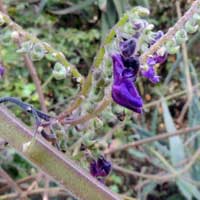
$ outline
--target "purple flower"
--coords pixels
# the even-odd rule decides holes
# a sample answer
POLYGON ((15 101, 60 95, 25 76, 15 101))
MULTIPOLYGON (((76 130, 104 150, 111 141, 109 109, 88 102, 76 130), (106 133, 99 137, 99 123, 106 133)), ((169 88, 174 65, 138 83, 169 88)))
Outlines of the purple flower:
POLYGON ((113 56, 112 54, 113 66, 114 82, 112 86, 112 97, 115 102, 120 105, 134 111, 134 112, 141 113, 142 111, 143 102, 142 99, 137 90, 134 83, 132 82, 136 80, 136 78, 137 72, 139 67, 138 62, 136 62, 134 58, 130 58, 127 60, 123 60, 122 56, 119 54, 114 54, 113 56))
POLYGON ((155 69, 157 64, 158 65, 159 65, 165 62, 167 58, 167 54, 165 51, 164 53, 160 54, 162 53, 156 53, 152 56, 147 59, 147 63, 148 69, 146 70, 142 70, 141 72, 142 76, 146 77, 147 78, 153 83, 158 83, 160 80, 160 76, 158 76, 155 69))
POLYGON ((138 31, 139 31, 145 28, 148 24, 145 20, 137 20, 139 21, 135 21, 133 24, 133 29, 137 30, 138 31))
POLYGON ((157 75, 153 66, 148 66, 148 70, 144 71, 146 70, 142 70, 141 74, 143 74, 141 75, 147 78, 153 83, 158 83, 160 80, 160 76, 157 75))
POLYGON ((134 84, 130 80, 126 79, 125 79, 119 84, 113 84, 112 89, 112 97, 115 102, 120 105, 134 111, 134 112, 141 113, 142 111, 143 102, 141 97, 140 97, 138 92, 134 84))
POLYGON ((5 68, 1 65, 0 66, 0 78, 2 78, 5 72, 5 68))
POLYGON ((126 57, 131 57, 129 56, 133 55, 134 52, 136 48, 136 42, 134 38, 130 38, 130 39, 120 42, 119 47, 120 45, 120 49, 121 51, 123 56, 126 57))
POLYGON ((152 45, 164 35, 163 31, 159 30, 160 31, 156 32, 154 38, 151 40, 150 45, 152 45))
POLYGON ((103 156, 101 156, 96 160, 98 161, 94 160, 90 163, 90 174, 95 177, 104 177, 108 176, 108 175, 110 172, 112 168, 112 166, 110 162, 106 160, 103 156))

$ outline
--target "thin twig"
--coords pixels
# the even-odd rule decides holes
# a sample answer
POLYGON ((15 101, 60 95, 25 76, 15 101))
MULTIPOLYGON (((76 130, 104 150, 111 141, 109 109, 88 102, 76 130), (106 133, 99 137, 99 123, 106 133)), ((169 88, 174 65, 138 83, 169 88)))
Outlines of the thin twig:
MULTIPOLYGON (((182 91, 163 97, 165 100, 168 100, 179 97, 180 96, 185 95, 187 93, 187 89, 182 91)), ((162 101, 162 99, 158 99, 158 100, 153 101, 144 105, 144 108, 148 108, 159 105, 162 101)), ((200 86, 200 83, 197 84, 192 87, 192 92, 200 86)))
POLYGON ((89 113, 85 115, 80 117, 80 118, 69 120, 68 119, 64 120, 61 121, 61 124, 66 124, 75 125, 83 123, 88 121, 101 113, 111 102, 112 101, 111 98, 107 97, 105 97, 99 104, 95 110, 91 113, 89 113))
POLYGON ((188 128, 187 128, 170 133, 165 133, 161 134, 151 137, 147 138, 134 142, 129 143, 112 149, 106 149, 104 153, 106 154, 110 154, 114 153, 118 151, 121 151, 141 145, 156 141, 166 139, 170 137, 172 137, 178 135, 188 134, 188 133, 200 130, 200 126, 194 126, 196 127, 188 128))
MULTIPOLYGON (((187 87, 187 95, 188 93, 187 98, 188 98, 187 101, 184 106, 177 121, 180 124, 181 123, 184 117, 191 102, 193 94, 192 89, 192 83, 190 75, 188 59, 187 47, 185 42, 183 43, 182 44, 182 51, 184 64, 185 72, 187 87)), ((180 20, 182 13, 181 15, 180 1, 178 1, 180 0, 176 1, 176 5, 177 13, 180 20)))
POLYGON ((155 181, 164 182, 168 181, 175 178, 179 177, 188 171, 193 165, 196 161, 200 155, 200 147, 191 158, 190 161, 185 167, 178 171, 175 172, 177 173, 164 175, 163 176, 159 174, 160 175, 145 174, 138 172, 137 172, 130 170, 124 168, 116 165, 113 165, 113 169, 120 172, 128 174, 135 177, 140 177, 153 180, 155 181))
MULTIPOLYGON (((33 63, 29 56, 26 54, 23 55, 23 56, 25 64, 27 67, 29 71, 31 77, 35 85, 36 89, 39 99, 40 104, 42 111, 46 113, 48 112, 47 108, 45 104, 45 98, 42 90, 41 83, 41 82, 37 74, 37 72, 33 63)), ((19 37, 18 40, 18 45, 21 46, 21 42, 19 37)))
POLYGON ((0 176, 4 178, 8 183, 8 185, 9 185, 14 189, 16 190, 18 198, 20 196, 22 192, 20 188, 15 181, 13 181, 11 177, 0 167, 0 176))

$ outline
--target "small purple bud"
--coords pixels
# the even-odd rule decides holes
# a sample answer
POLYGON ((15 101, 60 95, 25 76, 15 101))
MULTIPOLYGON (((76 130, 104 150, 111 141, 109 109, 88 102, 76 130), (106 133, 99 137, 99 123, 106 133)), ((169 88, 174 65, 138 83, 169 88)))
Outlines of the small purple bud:
POLYGON ((5 68, 1 65, 0 66, 0 78, 2 78, 5 72, 5 68))
POLYGON ((110 172, 112 167, 111 163, 108 161, 102 156, 100 156, 97 161, 97 165, 100 170, 99 172, 99 176, 103 176, 103 177, 107 176, 110 172))
POLYGON ((123 56, 127 57, 131 57, 129 56, 133 55, 134 52, 136 48, 136 43, 135 39, 131 38, 129 39, 122 42, 121 41, 119 45, 123 56))
POLYGON ((93 160, 90 164, 90 174, 95 177, 96 177, 98 173, 97 170, 97 164, 95 160, 93 160))
POLYGON ((164 55, 155 54, 154 57, 154 58, 156 61, 156 63, 161 64, 162 64, 166 61, 168 54, 166 53, 164 53, 164 55))
POLYGON ((111 171, 112 167, 111 163, 108 161, 102 156, 101 156, 96 160, 98 161, 94 160, 90 163, 90 174, 95 177, 104 177, 108 176, 111 171))
POLYGON ((137 20, 139 21, 135 21, 133 24, 133 29, 137 30, 138 31, 145 28, 148 24, 146 21, 142 20, 137 20))
POLYGON ((141 72, 142 76, 146 77, 148 79, 153 83, 155 84, 159 82, 160 81, 160 77, 157 75, 153 66, 149 66, 148 70, 144 71, 143 69, 141 72))
POLYGON ((154 38, 151 40, 150 45, 152 45, 164 35, 163 31, 159 30, 160 31, 156 32, 154 38))

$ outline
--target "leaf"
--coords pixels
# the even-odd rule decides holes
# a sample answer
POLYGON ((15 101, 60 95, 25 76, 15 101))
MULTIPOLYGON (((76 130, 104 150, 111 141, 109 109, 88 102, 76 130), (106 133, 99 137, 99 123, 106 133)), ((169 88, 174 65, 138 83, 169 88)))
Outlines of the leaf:
POLYGON ((98 0, 98 4, 99 8, 101 11, 105 12, 107 8, 107 0, 98 0))
POLYGON ((179 189, 182 193, 188 200, 192 199, 193 195, 197 200, 200 200, 200 193, 196 187, 190 183, 182 179, 178 179, 176 182, 177 186, 178 184, 179 189))
POLYGON ((52 11, 48 11, 50 12, 57 15, 66 15, 77 11, 83 9, 88 6, 94 2, 96 1, 94 0, 86 0, 82 2, 81 2, 78 4, 71 6, 71 7, 60 10, 52 11))
MULTIPOLYGON (((180 162, 181 161, 185 159, 185 152, 183 142, 180 136, 172 136, 174 137, 170 137, 169 139, 170 155, 172 163, 174 166, 180 162)), ((176 130, 176 128, 171 115, 168 108, 166 101, 165 102, 164 97, 162 100, 163 116, 166 128, 168 132, 175 132, 176 130)))
MULTIPOLYGON (((174 166, 175 165, 182 160, 185 159, 185 152, 183 143, 181 138, 179 137, 181 136, 175 136, 170 138, 169 139, 170 150, 171 160, 174 166)), ((185 181, 181 176, 180 178, 176 180, 176 183, 178 187, 181 192, 188 200, 192 200, 193 195, 196 199, 200 199, 200 193, 196 187, 190 183, 185 181)), ((164 116, 165 125, 168 132, 172 132, 176 131, 176 128, 171 115, 168 108, 166 101, 162 97, 163 118, 164 116)), ((189 171, 184 174, 184 177, 190 177, 189 171)))
POLYGON ((113 2, 115 6, 118 16, 119 19, 123 14, 125 11, 125 7, 126 1, 124 0, 113 0, 113 2))
POLYGON ((158 120, 158 111, 159 110, 155 109, 152 115, 151 129, 151 133, 153 133, 152 136, 157 134, 156 133, 156 132, 158 120))

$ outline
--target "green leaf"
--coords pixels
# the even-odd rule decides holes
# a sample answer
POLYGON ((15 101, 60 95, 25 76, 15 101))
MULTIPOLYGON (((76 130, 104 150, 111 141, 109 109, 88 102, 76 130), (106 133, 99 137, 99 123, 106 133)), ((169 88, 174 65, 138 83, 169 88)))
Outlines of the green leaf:
POLYGON ((58 15, 67 15, 67 14, 75 12, 79 10, 83 9, 88 6, 94 2, 96 1, 94 0, 86 0, 82 2, 81 2, 78 4, 72 6, 68 8, 62 9, 63 10, 49 11, 52 13, 58 15))
POLYGON ((125 0, 113 0, 113 2, 114 4, 119 18, 122 16, 125 10, 125 6, 126 2, 125 0))
MULTIPOLYGON (((174 166, 180 162, 181 161, 185 159, 185 152, 183 142, 180 136, 172 136, 174 137, 170 137, 169 139, 170 155, 172 163, 174 166)), ((163 97, 162 101, 163 115, 163 116, 166 128, 168 132, 175 132, 176 130, 176 128, 169 110, 166 102, 163 97)))
POLYGON ((176 182, 177 186, 178 184, 179 189, 185 197, 189 200, 193 199, 191 198, 194 197, 198 200, 200 200, 200 193, 196 187, 190 183, 182 179, 178 179, 176 182))
POLYGON ((102 11, 106 11, 107 5, 107 0, 98 0, 98 5, 100 10, 102 11))

